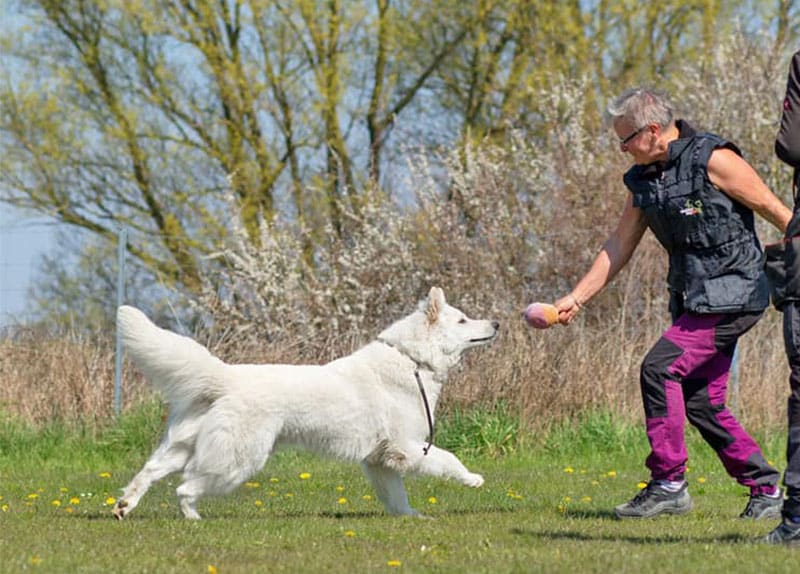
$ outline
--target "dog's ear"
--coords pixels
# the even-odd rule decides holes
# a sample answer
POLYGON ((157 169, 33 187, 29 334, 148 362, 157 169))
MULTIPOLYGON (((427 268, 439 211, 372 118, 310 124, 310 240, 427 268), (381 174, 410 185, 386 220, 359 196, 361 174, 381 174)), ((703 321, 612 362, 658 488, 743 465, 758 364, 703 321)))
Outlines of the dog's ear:
POLYGON ((434 324, 438 319, 439 313, 446 303, 443 291, 440 287, 432 287, 429 293, 426 311, 427 320, 429 324, 434 324))

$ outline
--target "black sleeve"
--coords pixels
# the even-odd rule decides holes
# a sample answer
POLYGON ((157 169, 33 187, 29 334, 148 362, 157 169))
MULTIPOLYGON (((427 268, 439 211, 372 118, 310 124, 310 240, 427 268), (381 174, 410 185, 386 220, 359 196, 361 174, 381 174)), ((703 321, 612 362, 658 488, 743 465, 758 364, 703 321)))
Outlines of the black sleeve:
POLYGON ((800 168, 800 50, 792 56, 780 126, 775 143, 775 152, 779 159, 793 167, 800 168))

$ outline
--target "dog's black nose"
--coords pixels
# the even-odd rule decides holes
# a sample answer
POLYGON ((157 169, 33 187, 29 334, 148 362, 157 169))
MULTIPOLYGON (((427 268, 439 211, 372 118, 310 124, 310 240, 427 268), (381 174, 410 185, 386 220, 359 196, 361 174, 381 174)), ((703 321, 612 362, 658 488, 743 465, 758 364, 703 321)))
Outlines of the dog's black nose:
POLYGON ((497 321, 492 321, 492 325, 495 330, 495 331, 499 330, 500 323, 497 321))

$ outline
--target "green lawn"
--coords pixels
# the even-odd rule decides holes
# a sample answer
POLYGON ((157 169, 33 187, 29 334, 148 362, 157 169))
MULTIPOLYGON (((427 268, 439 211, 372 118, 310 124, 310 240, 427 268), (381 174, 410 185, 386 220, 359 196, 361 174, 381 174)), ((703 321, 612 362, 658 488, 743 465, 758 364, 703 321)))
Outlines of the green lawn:
MULTIPOLYGON (((5 436, 0 443, 0 572, 192 572, 196 573, 309 572, 692 572, 757 573, 800 572, 800 550, 768 547, 755 542, 775 524, 746 522, 737 518, 747 501, 744 489, 729 479, 709 448, 691 434, 690 488, 697 508, 688 515, 643 521, 617 521, 610 512, 613 506, 632 496, 646 476, 642 461, 647 449, 640 429, 617 430, 609 432, 557 432, 545 441, 498 458, 468 453, 462 457, 472 470, 483 473, 487 483, 478 491, 435 479, 417 478, 406 481, 413 505, 429 519, 386 517, 357 466, 322 460, 302 453, 284 452, 271 459, 264 471, 228 497, 201 500, 198 507, 205 520, 197 522, 182 520, 173 492, 178 476, 154 487, 127 520, 117 523, 110 514, 112 500, 148 456, 150 447, 126 440, 119 430, 111 439, 75 439, 69 435, 5 436)), ((782 468, 783 445, 778 434, 765 445, 766 454, 782 468)))

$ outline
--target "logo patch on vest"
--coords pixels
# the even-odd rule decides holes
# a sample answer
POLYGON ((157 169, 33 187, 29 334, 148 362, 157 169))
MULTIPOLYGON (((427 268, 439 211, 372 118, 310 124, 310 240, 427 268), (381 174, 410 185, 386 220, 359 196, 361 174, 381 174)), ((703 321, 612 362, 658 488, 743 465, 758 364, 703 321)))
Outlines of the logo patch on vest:
POLYGON ((685 203, 685 207, 680 210, 680 214, 687 216, 701 215, 703 211, 703 205, 701 200, 695 200, 687 199, 685 203))

